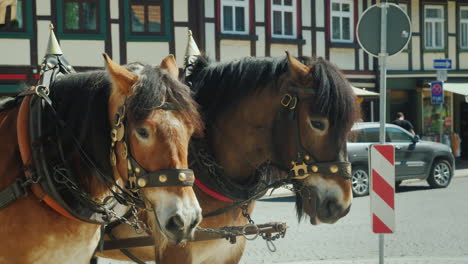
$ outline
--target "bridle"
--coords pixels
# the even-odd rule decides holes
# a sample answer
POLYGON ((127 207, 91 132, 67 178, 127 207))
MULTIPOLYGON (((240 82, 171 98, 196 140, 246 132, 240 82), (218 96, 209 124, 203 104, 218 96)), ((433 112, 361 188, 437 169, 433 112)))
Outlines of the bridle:
MULTIPOLYGON (((113 167, 117 166, 116 149, 117 142, 121 144, 122 148, 120 155, 123 161, 127 163, 127 179, 126 189, 136 193, 142 188, 158 187, 181 186, 192 186, 195 180, 194 173, 191 169, 163 169, 149 172, 140 165, 132 155, 127 141, 128 133, 127 126, 125 125, 126 117, 126 102, 123 105, 119 106, 114 118, 111 131, 111 138, 110 161, 113 167)), ((178 110, 167 102, 153 109, 174 110, 178 110)))
MULTIPOLYGON (((304 180, 310 176, 317 175, 337 176, 342 175, 346 180, 351 179, 351 164, 348 162, 339 161, 329 162, 318 162, 318 159, 304 148, 300 136, 300 121, 298 117, 298 110, 300 103, 299 98, 296 92, 289 93, 285 93, 280 101, 281 107, 278 111, 273 130, 275 140, 283 139, 285 135, 291 136, 290 132, 294 138, 295 136, 295 157, 288 157, 289 164, 285 165, 280 165, 281 168, 288 168, 288 180, 304 180), (285 129, 292 129, 289 131, 285 131, 285 129)), ((276 156, 282 156, 279 152, 284 150, 284 148, 280 149, 275 147, 276 156)), ((301 92, 312 93, 310 90, 301 89, 301 92)), ((275 142, 274 146, 280 142, 275 142)))

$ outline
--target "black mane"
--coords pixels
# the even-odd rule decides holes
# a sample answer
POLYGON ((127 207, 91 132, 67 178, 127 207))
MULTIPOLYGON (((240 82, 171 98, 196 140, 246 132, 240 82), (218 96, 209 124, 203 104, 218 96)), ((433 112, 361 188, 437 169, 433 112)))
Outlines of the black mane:
MULTIPOLYGON (((231 62, 223 63, 210 63, 207 58, 201 57, 195 64, 187 81, 192 84, 192 90, 195 94, 196 101, 200 104, 207 123, 212 123, 218 114, 228 108, 233 106, 241 101, 247 96, 261 89, 278 89, 274 82, 289 70, 287 58, 264 58, 248 57, 231 62)), ((350 129, 359 112, 356 102, 356 98, 349 83, 337 67, 321 58, 315 59, 308 57, 302 57, 298 60, 307 65, 314 65, 310 72, 313 82, 313 87, 316 91, 314 110, 323 115, 327 116, 332 126, 336 127, 335 131, 344 133, 350 129)), ((345 138, 340 133, 334 137, 345 138)))

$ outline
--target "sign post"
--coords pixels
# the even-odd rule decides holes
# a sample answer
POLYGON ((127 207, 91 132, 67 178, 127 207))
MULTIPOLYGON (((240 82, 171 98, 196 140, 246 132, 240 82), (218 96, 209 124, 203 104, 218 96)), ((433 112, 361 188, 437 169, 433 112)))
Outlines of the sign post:
POLYGON ((434 67, 437 71, 437 78, 438 82, 431 82, 431 104, 440 104, 440 116, 439 142, 443 143, 443 106, 444 102, 443 83, 445 81, 447 81, 447 70, 452 69, 452 59, 436 59, 432 62, 434 63, 434 67))
MULTIPOLYGON (((360 45, 364 50, 371 55, 379 58, 380 84, 380 144, 385 144, 386 105, 386 78, 387 72, 386 65, 387 57, 397 54, 405 48, 409 42, 412 34, 411 27, 411 21, 407 15, 398 5, 387 3, 387 0, 382 0, 381 3, 372 6, 363 13, 358 22, 357 30, 357 38, 360 45), (377 39, 375 36, 381 36, 377 39)), ((379 232, 379 263, 384 264, 384 232, 379 232)), ((394 168, 392 172, 394 178, 394 168)), ((394 179, 392 185, 394 187, 394 179)))

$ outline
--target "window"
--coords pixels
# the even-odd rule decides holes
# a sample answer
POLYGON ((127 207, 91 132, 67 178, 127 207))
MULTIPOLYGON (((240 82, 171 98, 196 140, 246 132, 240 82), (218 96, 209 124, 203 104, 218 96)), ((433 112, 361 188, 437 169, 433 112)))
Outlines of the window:
POLYGON ((105 39, 106 21, 105 4, 105 0, 57 0, 57 34, 60 39, 76 39, 80 40, 85 39, 105 39))
POLYGON ((297 17, 296 9, 296 0, 272 0, 271 11, 271 19, 272 37, 281 38, 296 38, 297 34, 297 22, 296 15, 297 17))
POLYGON ((17 0, 16 5, 17 6, 9 5, 2 11, 5 13, 0 12, 0 38, 31 38, 33 35, 32 24, 32 0, 17 0))
POLYGON ((379 142, 379 128, 367 128, 365 129, 364 129, 356 131, 357 135, 356 142, 362 143, 367 142, 379 142))
POLYGON ((424 11, 424 17, 425 49, 444 49, 444 6, 425 6, 424 11))
POLYGON ((330 20, 331 28, 331 42, 351 43, 353 42, 354 34, 354 25, 353 4, 353 0, 331 0, 330 4, 331 6, 330 20))
POLYGON ((25 25, 24 21, 25 13, 25 0, 17 0, 16 8, 12 5, 7 6, 5 10, 5 16, 0 18, 0 32, 25 32, 25 25))
POLYGON ((249 0, 221 0, 221 29, 222 33, 233 34, 249 34, 249 0))
POLYGON ((125 34, 128 41, 169 41, 170 37, 170 0, 124 0, 124 4, 126 8, 124 15, 125 34))
POLYGON ((130 7, 131 25, 130 30, 131 34, 136 35, 151 35, 164 33, 163 21, 163 2, 154 0, 130 0, 130 7))
POLYGON ((99 9, 99 5, 98 0, 63 0, 63 33, 97 33, 99 20, 98 19, 99 9))
POLYGON ((399 143, 411 143, 413 142, 412 137, 405 132, 398 128, 390 127, 388 128, 386 128, 387 135, 390 140, 389 139, 390 142, 399 143))
POLYGON ((463 49, 468 49, 468 7, 461 7, 460 10, 460 47, 463 49))

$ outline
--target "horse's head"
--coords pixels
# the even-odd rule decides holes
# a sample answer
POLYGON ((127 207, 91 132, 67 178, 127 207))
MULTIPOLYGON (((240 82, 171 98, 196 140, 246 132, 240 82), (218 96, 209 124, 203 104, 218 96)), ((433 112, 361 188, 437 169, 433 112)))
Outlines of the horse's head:
POLYGON ((320 58, 312 62, 303 63, 288 54, 288 72, 279 80, 280 90, 282 96, 280 109, 274 123, 274 139, 281 138, 282 142, 277 142, 274 147, 275 159, 278 164, 288 164, 296 192, 296 205, 298 217, 302 217, 304 212, 310 216, 311 224, 317 224, 321 222, 333 223, 348 213, 352 199, 352 194, 350 178, 351 168, 347 160, 346 140, 348 133, 359 114, 356 98, 349 83, 336 67, 320 58))
POLYGON ((173 56, 169 56, 162 61, 160 67, 138 64, 130 64, 126 68, 116 64, 108 56, 104 55, 112 86, 112 90, 109 101, 109 118, 112 129, 112 144, 110 155, 116 178, 127 185, 127 190, 138 191, 145 203, 148 210, 153 210, 154 214, 150 213, 147 220, 155 232, 155 239, 167 238, 172 242, 179 243, 190 239, 193 235, 195 229, 201 220, 201 209, 191 186, 194 180, 193 171, 186 169, 188 165, 187 157, 189 141, 193 133, 202 133, 202 123, 198 112, 196 103, 192 100, 188 87, 177 81, 178 69, 173 56))

